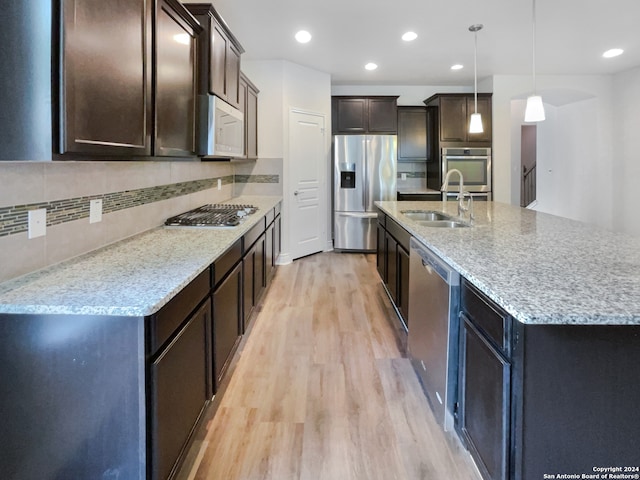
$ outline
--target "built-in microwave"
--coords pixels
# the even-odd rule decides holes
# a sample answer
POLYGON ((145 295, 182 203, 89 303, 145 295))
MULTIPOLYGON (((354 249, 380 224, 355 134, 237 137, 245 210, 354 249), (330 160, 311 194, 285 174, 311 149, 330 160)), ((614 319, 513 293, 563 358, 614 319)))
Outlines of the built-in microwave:
POLYGON ((208 157, 227 158, 244 157, 244 114, 215 95, 198 95, 198 155, 208 157))
MULTIPOLYGON (((442 174, 443 178, 450 169, 457 169, 462 173, 465 191, 470 192, 491 192, 492 179, 491 148, 442 148, 442 174)), ((453 175, 450 179, 449 184, 449 190, 455 192, 459 191, 459 181, 457 176, 453 175)))

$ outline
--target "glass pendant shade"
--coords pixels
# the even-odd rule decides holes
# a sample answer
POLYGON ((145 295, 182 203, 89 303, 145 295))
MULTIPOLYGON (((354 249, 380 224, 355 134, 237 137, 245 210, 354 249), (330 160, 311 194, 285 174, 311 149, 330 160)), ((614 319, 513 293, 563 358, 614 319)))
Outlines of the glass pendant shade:
POLYGON ((483 133, 483 126, 482 122, 481 115, 480 113, 473 113, 470 117, 469 129, 469 133, 483 133))
POLYGON ((542 100, 541 96, 537 95, 532 95, 527 98, 525 113, 525 122, 536 122, 545 120, 545 114, 542 100))

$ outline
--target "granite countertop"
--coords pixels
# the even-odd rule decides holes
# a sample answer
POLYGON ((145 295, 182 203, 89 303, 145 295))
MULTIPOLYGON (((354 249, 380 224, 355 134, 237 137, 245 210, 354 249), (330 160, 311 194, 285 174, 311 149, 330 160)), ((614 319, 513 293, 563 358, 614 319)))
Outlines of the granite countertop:
POLYGON ((595 325, 599 324, 622 325, 640 324, 640 238, 604 230, 584 223, 495 202, 475 202, 474 207, 476 219, 474 227, 453 229, 424 227, 406 217, 400 211, 412 209, 441 210, 457 215, 455 202, 390 202, 375 202, 379 208, 394 219, 520 322, 528 324, 576 324, 595 325))
POLYGON ((243 196, 229 199, 228 203, 252 204, 258 207, 258 211, 237 227, 225 229, 203 228, 159 227, 70 260, 0 284, 0 313, 102 315, 139 317, 155 313, 211 264, 282 199, 278 196, 243 196))

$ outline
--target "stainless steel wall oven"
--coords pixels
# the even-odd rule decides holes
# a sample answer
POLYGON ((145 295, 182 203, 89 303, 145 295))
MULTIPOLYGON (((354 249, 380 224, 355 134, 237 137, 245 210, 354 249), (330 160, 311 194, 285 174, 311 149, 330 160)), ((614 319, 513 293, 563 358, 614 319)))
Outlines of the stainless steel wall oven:
MULTIPOLYGON (((488 192, 492 192, 492 171, 491 148, 467 148, 460 147, 456 148, 442 148, 441 152, 442 170, 443 178, 450 169, 456 169, 463 173, 464 186, 465 191, 472 193, 488 192)), ((449 188, 450 192, 455 192, 459 191, 459 183, 457 177, 453 177, 449 183, 449 188)))

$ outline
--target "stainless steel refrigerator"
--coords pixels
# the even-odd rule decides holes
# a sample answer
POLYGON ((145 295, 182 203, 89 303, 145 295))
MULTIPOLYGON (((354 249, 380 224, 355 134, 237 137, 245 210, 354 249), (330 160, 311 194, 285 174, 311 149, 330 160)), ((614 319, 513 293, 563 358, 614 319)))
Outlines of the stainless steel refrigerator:
POLYGON ((376 249, 377 234, 376 223, 375 201, 396 200, 396 168, 397 160, 396 147, 397 139, 395 135, 335 135, 333 143, 334 180, 334 249, 339 250, 372 251, 376 249))

